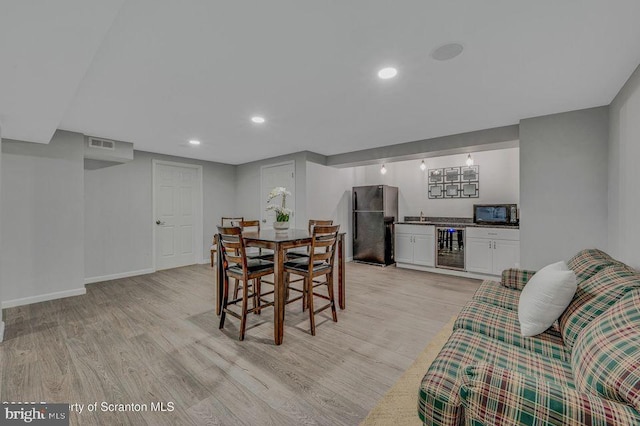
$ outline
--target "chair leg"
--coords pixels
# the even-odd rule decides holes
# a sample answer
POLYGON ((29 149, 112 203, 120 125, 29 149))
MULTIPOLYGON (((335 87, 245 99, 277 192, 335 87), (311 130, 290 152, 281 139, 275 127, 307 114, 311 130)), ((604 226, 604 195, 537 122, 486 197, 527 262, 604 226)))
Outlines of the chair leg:
POLYGON ((228 282, 228 278, 225 273, 223 277, 223 292, 221 308, 221 313, 220 318, 219 329, 223 329, 226 316, 225 308, 227 307, 229 290, 228 282))
POLYGON ((214 250, 211 250, 211 267, 214 267, 214 254, 215 254, 214 250))
POLYGON ((310 327, 312 336, 315 336, 315 319, 314 315, 313 296, 313 280, 310 278, 305 278, 304 285, 305 293, 307 293, 307 306, 309 310, 310 327))
POLYGON ((332 314, 333 321, 337 323, 337 314, 335 305, 334 294, 333 277, 333 273, 329 273, 326 278, 327 282, 328 292, 332 314))
POLYGON ((254 308, 259 308, 253 313, 259 315, 261 314, 261 308, 260 310, 261 302, 260 298, 261 292, 261 278, 256 278, 254 282, 254 308))
MULTIPOLYGON (((234 293, 233 298, 234 300, 238 298, 239 288, 239 280, 235 279, 234 280, 234 293)), ((243 287, 243 292, 245 291, 243 287)), ((245 285, 246 287, 246 282, 245 285)))
POLYGON ((288 302, 290 293, 290 287, 289 289, 290 281, 290 274, 289 272, 285 272, 284 276, 285 296, 285 303, 288 302))
POLYGON ((303 284, 302 303, 302 312, 304 312, 307 306, 307 294, 306 290, 307 284, 307 278, 305 278, 303 284))
MULTIPOLYGON (((246 325, 248 306, 248 282, 244 282, 243 288, 242 305, 242 310, 240 327, 239 338, 240 341, 244 340, 246 325)), ((237 280, 236 283, 237 285, 237 280)))

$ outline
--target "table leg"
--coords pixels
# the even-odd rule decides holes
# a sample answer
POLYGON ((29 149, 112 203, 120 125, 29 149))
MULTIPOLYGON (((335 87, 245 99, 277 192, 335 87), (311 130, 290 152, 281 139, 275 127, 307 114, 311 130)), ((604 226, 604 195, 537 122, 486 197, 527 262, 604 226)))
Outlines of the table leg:
POLYGON ((345 278, 345 266, 344 239, 344 235, 339 235, 338 242, 338 297, 339 305, 340 309, 344 310, 346 306, 345 278))
POLYGON ((215 279, 216 281, 215 286, 216 308, 216 315, 220 315, 221 311, 222 300, 223 286, 223 273, 224 275, 223 266, 222 253, 220 247, 219 239, 219 235, 217 233, 214 237, 214 240, 216 248, 216 256, 215 279))
POLYGON ((280 244, 274 248, 274 340, 276 345, 281 345, 283 340, 284 326, 285 299, 284 276, 284 252, 280 244))

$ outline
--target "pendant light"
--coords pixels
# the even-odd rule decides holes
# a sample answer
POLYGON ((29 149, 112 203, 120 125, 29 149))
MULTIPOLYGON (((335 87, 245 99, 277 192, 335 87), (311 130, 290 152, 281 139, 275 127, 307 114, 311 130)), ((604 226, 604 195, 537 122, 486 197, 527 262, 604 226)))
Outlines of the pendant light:
POLYGON ((380 172, 383 176, 384 175, 387 173, 387 170, 384 164, 382 164, 382 166, 380 170, 380 172))
POLYGON ((473 166, 474 162, 474 161, 471 156, 471 154, 468 154, 467 160, 466 161, 466 165, 470 167, 471 166, 473 166))
POLYGON ((426 169, 426 165, 423 159, 420 165, 420 169, 423 171, 427 170, 426 169))

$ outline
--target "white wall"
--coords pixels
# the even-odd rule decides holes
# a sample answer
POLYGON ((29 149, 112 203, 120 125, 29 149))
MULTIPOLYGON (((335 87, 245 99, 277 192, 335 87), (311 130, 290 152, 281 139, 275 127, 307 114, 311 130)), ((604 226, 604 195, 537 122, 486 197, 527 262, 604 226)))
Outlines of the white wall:
POLYGON ((640 270, 640 198, 640 168, 637 163, 640 158, 640 66, 623 87, 610 106, 609 158, 608 167, 609 172, 608 197, 608 247, 610 255, 640 270))
POLYGON ((422 160, 411 160, 384 164, 388 171, 384 176, 380 172, 380 165, 375 165, 355 167, 355 185, 368 185, 385 184, 399 187, 399 215, 401 220, 406 216, 418 216, 422 210, 425 216, 436 217, 462 217, 469 218, 473 217, 473 204, 498 203, 519 203, 519 148, 475 152, 471 154, 475 164, 479 165, 480 181, 479 198, 451 199, 428 199, 427 173, 429 169, 459 166, 464 165, 467 158, 466 154, 437 157, 424 159, 427 169, 423 172, 419 167, 422 160))
POLYGON ((248 220, 256 220, 262 218, 261 204, 261 167, 267 165, 272 165, 294 160, 295 166, 295 198, 294 217, 295 221, 294 226, 305 228, 307 221, 307 175, 306 171, 307 163, 307 154, 303 152, 244 164, 237 166, 236 175, 236 182, 235 215, 241 216, 248 220))
POLYGON ((87 281, 94 281, 105 277, 150 272, 153 264, 153 234, 155 225, 152 216, 152 159, 191 164, 203 166, 204 222, 203 227, 204 241, 200 259, 209 259, 209 250, 216 225, 222 216, 235 214, 235 166, 150 153, 139 151, 134 151, 134 160, 128 163, 92 170, 85 170, 85 221, 84 237, 85 256, 84 275, 87 281))
POLYGON ((30 303, 46 299, 84 293, 84 262, 83 151, 83 138, 81 134, 62 131, 57 131, 48 145, 5 140, 2 144, 2 170, 1 216, 2 236, 1 281, 3 285, 4 307, 30 303))
MULTIPOLYGON (((4 333, 5 325, 3 319, 2 300, 3 302, 3 284, 1 270, 0 273, 0 342, 2 342, 4 337, 4 333)), ((1 201, 2 187, 2 182, 1 178, 2 172, 2 127, 0 122, 0 199, 1 201)), ((0 242, 2 241, 1 222, 2 224, 2 210, 0 207, 0 242)), ((2 258, 2 248, 0 243, 0 260, 2 258)), ((1 269, 1 263, 0 266, 1 269)))
POLYGON ((520 192, 521 206, 520 227, 521 249, 521 264, 523 268, 538 269, 547 264, 561 260, 567 260, 581 249, 594 247, 607 250, 607 203, 608 107, 600 107, 528 119, 520 121, 520 157, 521 185, 520 192))
POLYGON ((307 162, 307 209, 308 219, 333 219, 335 224, 339 224, 342 232, 346 232, 345 243, 345 254, 347 258, 352 257, 352 240, 351 236, 352 208, 351 190, 354 185, 354 168, 339 169, 307 162))

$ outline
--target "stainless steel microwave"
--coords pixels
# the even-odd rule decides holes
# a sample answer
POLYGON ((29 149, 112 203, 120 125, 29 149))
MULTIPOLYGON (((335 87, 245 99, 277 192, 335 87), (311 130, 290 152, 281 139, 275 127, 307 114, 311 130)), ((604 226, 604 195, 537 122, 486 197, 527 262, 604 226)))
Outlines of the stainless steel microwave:
POLYGON ((517 204, 474 204, 474 223, 481 224, 517 224, 518 222, 517 204))

